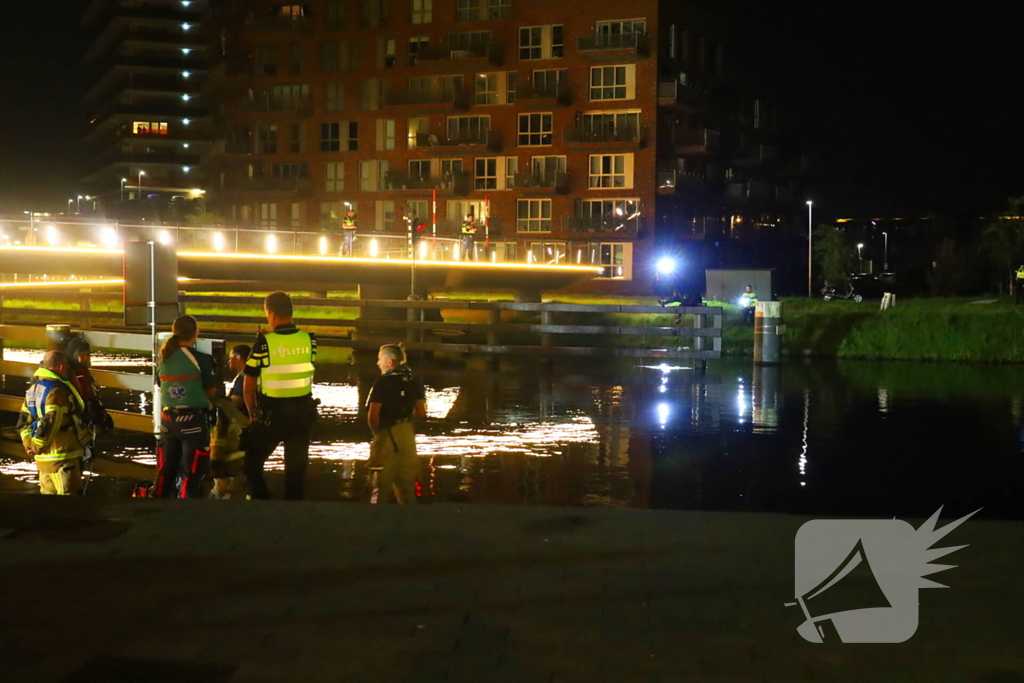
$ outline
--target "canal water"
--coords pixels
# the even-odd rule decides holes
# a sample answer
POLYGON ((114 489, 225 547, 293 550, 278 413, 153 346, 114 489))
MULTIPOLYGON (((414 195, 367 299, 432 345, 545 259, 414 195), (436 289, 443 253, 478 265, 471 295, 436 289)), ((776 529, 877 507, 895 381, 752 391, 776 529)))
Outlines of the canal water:
MULTIPOLYGON (((782 512, 820 515, 927 516, 944 505, 943 518, 983 508, 981 517, 1024 518, 1019 502, 1024 464, 1024 368, 1012 366, 818 361, 758 369, 747 360, 713 362, 706 365, 637 360, 555 361, 550 367, 535 359, 502 359, 498 369, 484 363, 414 359, 412 365, 426 385, 430 420, 417 439, 421 463, 417 489, 421 502, 495 503, 782 512)), ((317 500, 366 501, 368 434, 363 406, 377 372, 371 358, 360 364, 318 364, 315 394, 323 403, 311 450, 307 495, 317 500)), ((119 460, 155 464, 151 436, 116 432, 102 443, 102 452, 119 460)), ((31 462, 0 458, 0 493, 34 492, 35 471, 31 462)), ((128 496, 137 479, 131 471, 117 476, 97 475, 89 485, 89 496, 128 496)), ((149 398, 138 394, 103 390, 109 408, 146 411, 149 398)), ((280 496, 283 466, 280 449, 268 464, 272 489, 280 496)), ((100 358, 97 365, 146 371, 140 359, 100 358)), ((0 393, 15 395, 24 392, 25 379, 7 377, 0 393)), ((12 360, 38 359, 38 353, 7 349, 4 356, 12 360)), ((11 414, 5 414, 8 437, 11 414)))

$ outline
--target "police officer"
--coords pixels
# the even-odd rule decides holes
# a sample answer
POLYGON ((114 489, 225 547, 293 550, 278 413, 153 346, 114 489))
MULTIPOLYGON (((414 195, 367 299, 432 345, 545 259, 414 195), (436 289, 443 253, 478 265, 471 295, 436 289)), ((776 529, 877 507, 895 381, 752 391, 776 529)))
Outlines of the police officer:
POLYGON ((244 467, 253 499, 268 499, 270 495, 263 473, 265 462, 280 443, 284 442, 285 480, 285 497, 290 500, 302 500, 311 432, 316 416, 316 406, 312 394, 316 340, 313 334, 299 329, 292 323, 293 309, 291 298, 285 292, 274 292, 265 298, 265 315, 273 331, 258 336, 244 369, 244 403, 253 421, 247 434, 244 467))
POLYGON ((462 260, 476 260, 474 245, 474 240, 477 229, 472 213, 466 215, 466 217, 462 224, 461 230, 462 256, 462 260))
POLYGON ((757 295, 753 290, 751 285, 746 285, 745 292, 741 295, 740 302, 743 312, 744 322, 753 322, 755 314, 756 306, 758 299, 757 295))
POLYGON ((357 216, 354 210, 349 209, 346 214, 342 219, 343 239, 342 252, 342 256, 350 258, 353 254, 354 241, 357 228, 357 216))
POLYGON ((18 429, 26 452, 34 458, 39 475, 40 490, 43 495, 74 495, 81 490, 82 467, 81 461, 91 435, 85 416, 85 405, 78 393, 67 379, 68 361, 66 355, 59 351, 50 351, 45 354, 41 367, 35 371, 32 382, 26 394, 19 418, 18 429))
POLYGON ((388 503, 392 488, 399 504, 410 504, 415 502, 414 482, 419 469, 412 418, 426 418, 425 396, 422 384, 414 378, 403 347, 399 345, 384 345, 379 349, 377 365, 382 374, 373 385, 367 403, 368 407, 367 422, 373 434, 368 468, 375 473, 374 489, 370 503, 388 503))
POLYGON ((210 421, 208 413, 215 395, 217 382, 213 358, 194 349, 198 334, 197 321, 191 316, 185 315, 177 317, 172 326, 172 334, 161 348, 157 379, 161 394, 161 444, 158 448, 158 459, 155 497, 197 498, 210 466, 210 421))
POLYGON ((1018 268, 1015 275, 1015 284, 1016 304, 1019 305, 1024 297, 1024 264, 1021 264, 1018 268))

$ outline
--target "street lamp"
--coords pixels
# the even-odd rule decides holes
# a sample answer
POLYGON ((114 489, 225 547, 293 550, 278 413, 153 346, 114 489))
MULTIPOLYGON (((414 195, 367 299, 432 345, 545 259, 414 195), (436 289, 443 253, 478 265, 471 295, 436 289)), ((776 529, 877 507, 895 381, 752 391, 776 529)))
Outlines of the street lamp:
POLYGON ((806 203, 808 207, 808 235, 807 258, 808 267, 807 282, 807 294, 810 299, 812 296, 812 243, 813 221, 813 200, 807 200, 806 203))
POLYGON ((863 274, 862 251, 864 244, 862 243, 858 243, 857 246, 858 252, 859 272, 863 274))
POLYGON ((141 200, 142 196, 142 188, 141 184, 142 180, 142 176, 146 175, 145 171, 141 170, 138 173, 138 182, 139 194, 138 196, 141 200))
POLYGON ((125 183, 126 183, 128 179, 126 178, 122 178, 121 180, 120 189, 121 201, 123 204, 124 198, 124 191, 125 183))
POLYGON ((76 209, 76 213, 79 214, 81 213, 80 208, 80 203, 83 198, 83 196, 78 194, 77 198, 76 209))
POLYGON ((71 214, 71 206, 74 201, 76 201, 72 198, 69 198, 68 201, 68 213, 71 214))
POLYGON ((883 263, 883 270, 888 271, 888 261, 887 257, 888 247, 888 232, 883 231, 884 242, 883 263))

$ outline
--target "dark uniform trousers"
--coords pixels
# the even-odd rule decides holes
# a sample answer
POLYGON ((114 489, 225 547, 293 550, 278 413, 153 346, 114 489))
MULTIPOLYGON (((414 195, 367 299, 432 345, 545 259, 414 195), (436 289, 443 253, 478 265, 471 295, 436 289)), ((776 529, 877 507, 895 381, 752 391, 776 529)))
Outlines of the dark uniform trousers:
POLYGON ((199 498, 202 484, 210 469, 210 455, 209 451, 210 437, 206 411, 201 409, 164 409, 161 414, 161 444, 158 449, 156 497, 199 498))
POLYGON ((308 462, 310 437, 313 425, 314 404, 311 396, 292 398, 269 398, 261 396, 259 400, 264 420, 252 424, 247 435, 244 464, 245 473, 249 483, 252 499, 270 499, 270 494, 264 476, 264 465, 279 444, 284 443, 285 485, 285 497, 289 500, 302 500, 304 493, 304 483, 308 462))

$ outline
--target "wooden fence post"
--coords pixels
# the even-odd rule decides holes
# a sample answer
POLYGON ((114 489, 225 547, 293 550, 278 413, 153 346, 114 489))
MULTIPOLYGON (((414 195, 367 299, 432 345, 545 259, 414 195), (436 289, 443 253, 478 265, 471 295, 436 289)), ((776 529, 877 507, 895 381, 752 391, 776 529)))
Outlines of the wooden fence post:
POLYGON ((89 294, 82 294, 79 301, 80 305, 80 329, 85 330, 91 330, 91 317, 89 314, 91 311, 91 302, 89 294))

